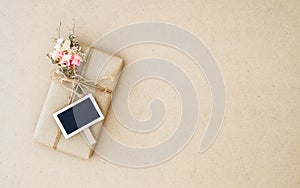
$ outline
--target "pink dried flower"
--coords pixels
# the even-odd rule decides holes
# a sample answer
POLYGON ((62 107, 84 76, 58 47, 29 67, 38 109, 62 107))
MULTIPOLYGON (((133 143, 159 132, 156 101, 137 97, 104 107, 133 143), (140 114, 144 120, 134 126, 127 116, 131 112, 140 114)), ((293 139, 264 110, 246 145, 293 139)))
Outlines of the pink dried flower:
POLYGON ((73 56, 72 56, 71 60, 71 64, 72 64, 78 67, 79 65, 80 67, 81 59, 80 55, 76 54, 73 56))
POLYGON ((69 67, 70 67, 71 63, 72 56, 68 54, 64 55, 63 54, 61 61, 62 59, 62 63, 63 61, 65 65, 69 67))
POLYGON ((64 52, 62 51, 57 51, 56 56, 58 58, 61 60, 64 55, 64 52))

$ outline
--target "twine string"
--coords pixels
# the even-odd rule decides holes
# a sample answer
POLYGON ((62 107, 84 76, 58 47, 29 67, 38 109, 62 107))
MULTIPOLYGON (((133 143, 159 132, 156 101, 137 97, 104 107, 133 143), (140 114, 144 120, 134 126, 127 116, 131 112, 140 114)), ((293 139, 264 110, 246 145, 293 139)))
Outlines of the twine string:
MULTIPOLYGON (((111 75, 102 77, 98 80, 96 81, 87 79, 80 75, 76 74, 74 78, 70 78, 61 72, 55 69, 51 71, 51 75, 50 77, 52 81, 59 83, 65 89, 71 92, 70 96, 68 98, 68 104, 71 104, 75 95, 80 98, 86 94, 86 91, 94 89, 104 93, 108 93, 110 94, 113 92, 109 88, 104 85, 104 81, 108 80, 113 81, 114 77, 111 75)), ((62 134, 62 132, 58 129, 52 148, 56 150, 60 139, 62 134)))

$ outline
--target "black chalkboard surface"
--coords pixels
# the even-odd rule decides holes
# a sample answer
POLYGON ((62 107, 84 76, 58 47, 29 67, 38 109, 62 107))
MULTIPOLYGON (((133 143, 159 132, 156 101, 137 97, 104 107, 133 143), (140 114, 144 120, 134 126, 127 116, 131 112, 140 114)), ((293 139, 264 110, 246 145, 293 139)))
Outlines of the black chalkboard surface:
POLYGON ((63 133, 66 138, 70 137, 74 135, 84 129, 103 119, 105 119, 104 118, 95 100, 91 94, 89 94, 70 105, 60 110, 54 114, 53 115, 56 121, 63 133))

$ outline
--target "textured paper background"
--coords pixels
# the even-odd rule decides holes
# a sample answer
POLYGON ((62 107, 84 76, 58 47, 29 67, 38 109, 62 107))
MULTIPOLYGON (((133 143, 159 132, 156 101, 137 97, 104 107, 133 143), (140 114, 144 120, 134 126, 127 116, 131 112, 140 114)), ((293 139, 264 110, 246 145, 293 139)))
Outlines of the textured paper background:
MULTIPOLYGON (((300 187, 300 115, 300 75, 300 49, 299 45, 300 39, 300 4, 299 0, 283 1, 240 1, 236 0, 224 1, 167 1, 134 1, 47 1, 0 1, 0 48, 1 52, 0 59, 1 64, 0 75, 1 120, 0 143, 0 187, 80 187, 84 186, 95 187, 278 187, 300 187), (35 143, 32 138, 38 117, 46 96, 50 82, 48 77, 51 67, 44 55, 52 48, 51 37, 56 35, 55 30, 60 20, 67 26, 71 26, 73 17, 78 20, 77 31, 81 40, 89 44, 114 28, 131 23, 156 20, 176 24, 189 30, 206 43, 220 66, 226 83, 227 95, 227 107, 223 128, 213 146, 203 156, 198 153, 199 143, 208 118, 211 99, 202 73, 194 69, 194 65, 186 58, 172 49, 150 45, 137 46, 120 52, 128 65, 141 57, 149 56, 164 57, 172 60, 186 72, 192 80, 199 94, 202 111, 198 129, 189 144, 176 157, 161 165, 145 169, 133 169, 116 166, 98 157, 94 157, 87 161, 52 151, 35 143)), ((178 109, 178 99, 168 84, 146 81, 134 89, 130 100, 132 111, 137 118, 145 119, 150 115, 146 108, 151 97, 159 95, 169 106, 165 124, 153 136, 133 134, 121 127, 111 113, 108 117, 108 121, 114 124, 107 129, 118 139, 132 145, 149 145, 158 143, 174 131, 178 109), (162 89, 161 93, 155 92, 148 87, 162 89), (146 97, 137 97, 147 93, 146 97)))

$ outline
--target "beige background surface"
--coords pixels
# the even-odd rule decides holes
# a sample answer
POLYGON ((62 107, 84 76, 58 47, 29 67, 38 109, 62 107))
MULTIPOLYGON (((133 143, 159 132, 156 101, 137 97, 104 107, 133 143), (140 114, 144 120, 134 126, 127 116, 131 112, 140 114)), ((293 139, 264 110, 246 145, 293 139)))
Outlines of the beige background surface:
MULTIPOLYGON (((132 187, 300 187, 300 182, 300 75, 300 46, 300 0, 250 1, 239 0, 221 1, 133 1, 2 1, 0 3, 0 63, 0 100, 1 127, 0 136, 0 187, 132 187), (165 163, 151 168, 139 169, 124 168, 110 163, 95 155, 87 161, 52 151, 33 142, 32 135, 50 83, 48 75, 51 67, 44 55, 52 49, 51 37, 56 35, 55 30, 60 20, 67 26, 71 26, 73 17, 78 21, 77 27, 78 35, 85 44, 90 44, 104 34, 126 24, 145 21, 162 21, 178 25, 187 29, 207 44, 220 66, 226 83, 227 95, 225 120, 221 131, 213 146, 201 156, 198 152, 199 144, 208 119, 211 100, 202 72, 193 69, 193 63, 173 49, 149 45, 139 46, 124 50, 120 54, 129 64, 145 56, 155 56, 168 58, 186 71, 197 89, 203 110, 200 116, 199 127, 189 144, 175 157, 165 163)), ((133 90, 130 102, 133 114, 142 120, 150 115, 146 107, 151 97, 156 96, 156 92, 148 91, 149 87, 160 87, 159 97, 166 100, 168 111, 166 121, 154 136, 133 134, 121 127, 115 119, 112 112, 107 118, 109 131, 121 141, 133 145, 149 145, 158 143, 169 135, 176 126, 179 102, 174 92, 167 84, 147 80, 133 90), (137 97, 145 93, 147 97, 137 97)))

